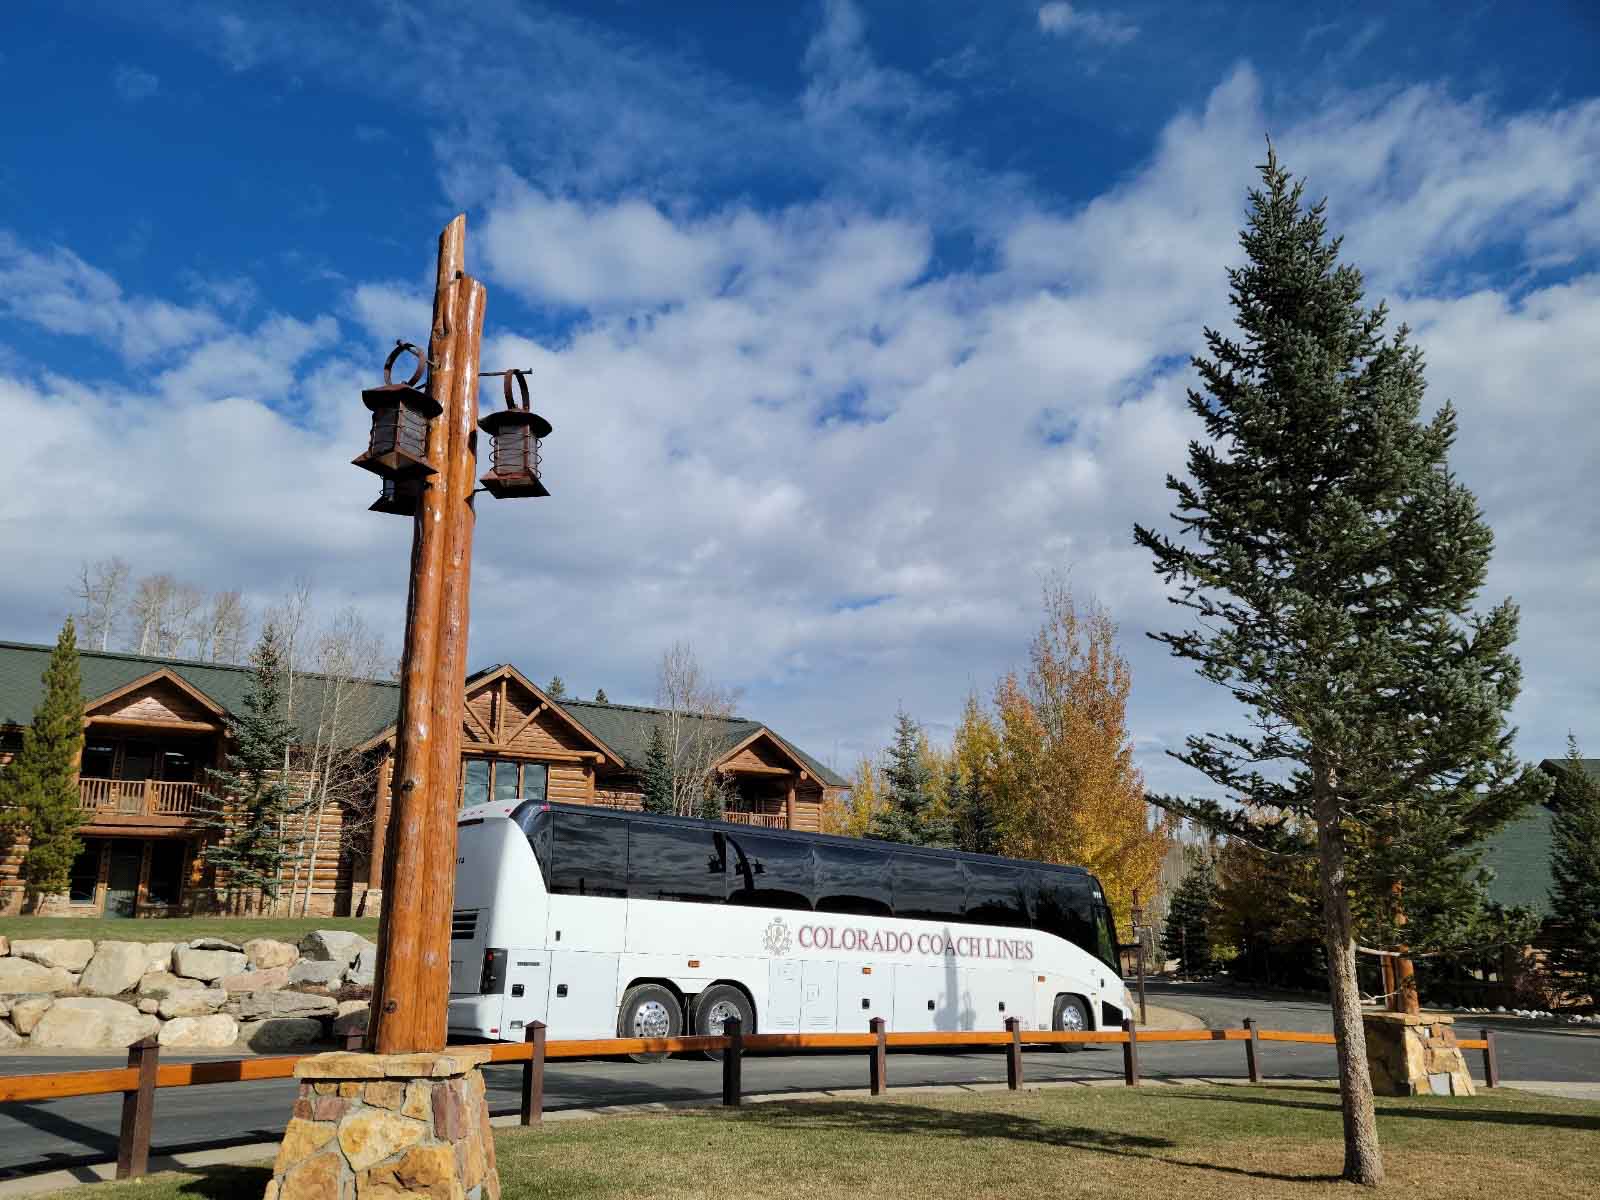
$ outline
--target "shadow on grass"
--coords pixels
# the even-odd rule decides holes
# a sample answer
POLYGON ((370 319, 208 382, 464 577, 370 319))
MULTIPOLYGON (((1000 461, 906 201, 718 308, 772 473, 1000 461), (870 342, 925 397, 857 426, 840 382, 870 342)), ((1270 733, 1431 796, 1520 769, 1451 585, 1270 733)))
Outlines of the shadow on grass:
POLYGON ((1166 1138, 1106 1129, 1064 1125, 1011 1113, 988 1111, 955 1111, 894 1103, 807 1102, 800 1104, 772 1104, 742 1111, 734 1120, 793 1131, 798 1126, 806 1130, 837 1131, 853 1135, 872 1134, 920 1137, 993 1138, 1134 1159, 1146 1159, 1194 1169, 1258 1179, 1294 1182, 1320 1182, 1337 1180, 1337 1176, 1302 1173, 1259 1171, 1168 1156, 1157 1152, 1175 1150, 1179 1144, 1166 1138))
MULTIPOLYGON (((1542 1127, 1571 1130, 1600 1131, 1600 1117, 1571 1114, 1530 1112, 1475 1107, 1447 1107, 1462 1101, 1448 1097, 1419 1097, 1417 1102, 1394 1103, 1391 1098, 1378 1097, 1376 1102, 1379 1118, 1413 1118, 1432 1120, 1542 1127)), ((1151 1099, 1178 1103, 1229 1103, 1314 1111, 1335 1114, 1340 1111, 1339 1094, 1333 1089, 1274 1087, 1272 1091, 1315 1091, 1327 1097, 1323 1102, 1281 1099, 1265 1096, 1208 1094, 1202 1095, 1150 1092, 1151 1099)))
POLYGON ((259 1200, 272 1176, 272 1167, 265 1165, 216 1165, 203 1167, 175 1168, 196 1177, 184 1181, 176 1189, 176 1194, 185 1197, 199 1197, 205 1200, 259 1200))

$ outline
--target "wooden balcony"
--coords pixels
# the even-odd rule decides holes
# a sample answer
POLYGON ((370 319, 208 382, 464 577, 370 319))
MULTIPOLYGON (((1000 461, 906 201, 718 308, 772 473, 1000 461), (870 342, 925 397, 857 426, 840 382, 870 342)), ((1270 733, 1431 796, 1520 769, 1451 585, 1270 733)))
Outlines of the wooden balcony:
POLYGON ((80 778, 80 803, 87 827, 180 827, 190 825, 200 788, 197 783, 148 779, 134 781, 91 778, 80 778))
POLYGON ((784 812, 766 813, 731 810, 724 811, 722 819, 731 823, 767 828, 782 829, 787 827, 784 812))

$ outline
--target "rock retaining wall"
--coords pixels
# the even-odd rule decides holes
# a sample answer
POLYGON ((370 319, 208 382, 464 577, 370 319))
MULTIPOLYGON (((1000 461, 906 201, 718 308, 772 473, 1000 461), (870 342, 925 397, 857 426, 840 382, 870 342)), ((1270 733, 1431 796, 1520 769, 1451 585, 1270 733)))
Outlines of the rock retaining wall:
POLYGON ((214 938, 154 943, 80 939, 0 939, 0 1054, 28 1048, 59 1050, 119 1050, 145 1036, 156 1035, 163 1048, 273 1051, 311 1044, 365 1029, 376 954, 375 944, 355 933, 318 929, 296 944, 260 937, 237 944, 214 938))

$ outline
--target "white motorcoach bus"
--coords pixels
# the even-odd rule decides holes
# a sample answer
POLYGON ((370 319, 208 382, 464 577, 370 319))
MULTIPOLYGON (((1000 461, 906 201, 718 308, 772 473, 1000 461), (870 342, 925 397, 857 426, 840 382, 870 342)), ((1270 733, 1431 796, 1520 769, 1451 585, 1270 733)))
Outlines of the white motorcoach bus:
POLYGON ((1116 938, 1100 886, 1086 870, 872 841, 529 800, 461 810, 452 929, 450 1031, 464 1038, 520 1041, 529 1022, 545 1021, 551 1038, 655 1037, 717 1032, 735 1015, 746 1032, 865 1032, 871 1018, 882 1017, 892 1031, 999 1030, 1012 1015, 1027 1029, 1083 1030, 1119 1025, 1131 1006, 1117 967, 1116 938))

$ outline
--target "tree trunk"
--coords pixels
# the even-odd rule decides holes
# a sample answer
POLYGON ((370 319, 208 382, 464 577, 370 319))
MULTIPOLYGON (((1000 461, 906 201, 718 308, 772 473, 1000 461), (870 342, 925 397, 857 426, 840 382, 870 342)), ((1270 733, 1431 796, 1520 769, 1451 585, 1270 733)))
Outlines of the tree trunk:
POLYGON ((1333 782, 1324 770, 1314 784, 1318 832, 1319 878, 1324 920, 1324 932, 1344 1127, 1345 1157, 1342 1178, 1373 1187, 1383 1183, 1384 1172, 1376 1126, 1374 1101, 1365 1043, 1346 870, 1344 834, 1333 782))

